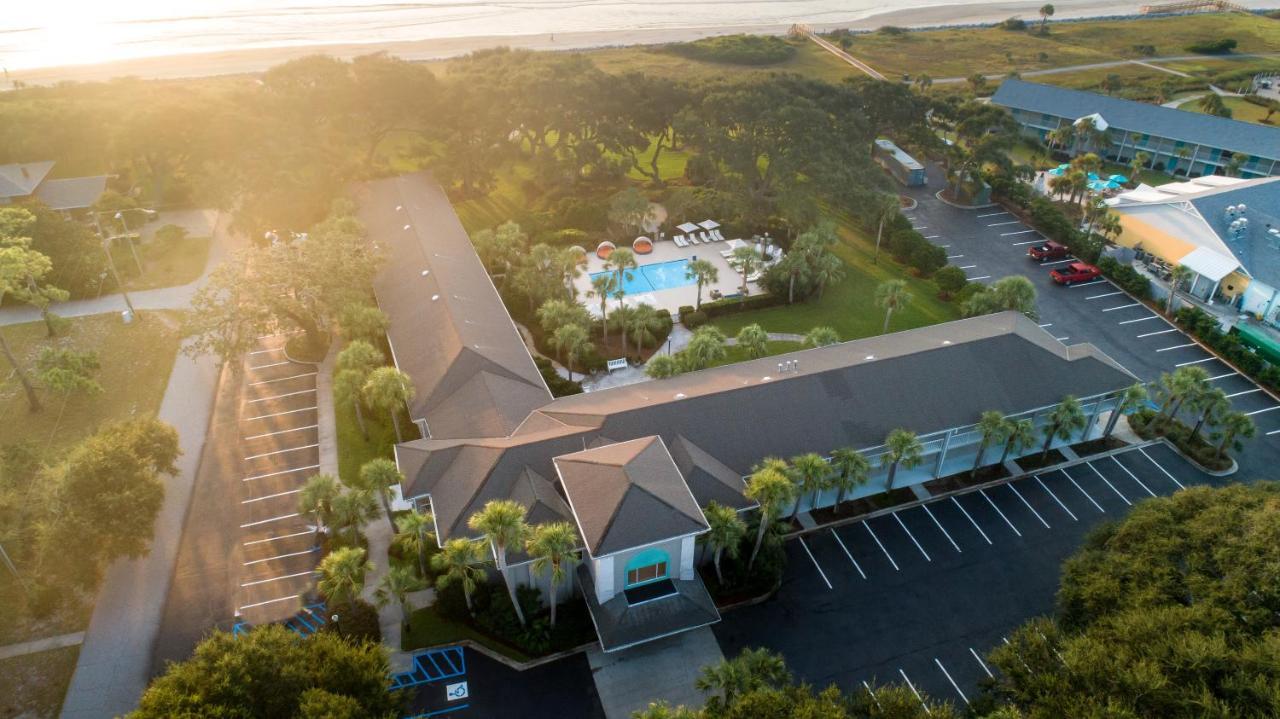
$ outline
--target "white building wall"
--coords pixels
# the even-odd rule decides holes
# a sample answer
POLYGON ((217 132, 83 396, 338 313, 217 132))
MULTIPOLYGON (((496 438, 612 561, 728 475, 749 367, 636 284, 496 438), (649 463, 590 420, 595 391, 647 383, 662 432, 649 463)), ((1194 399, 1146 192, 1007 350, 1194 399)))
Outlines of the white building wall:
POLYGON ((612 599, 620 585, 615 580, 615 566, 614 557, 610 556, 592 560, 591 569, 596 590, 597 601, 602 604, 612 599))

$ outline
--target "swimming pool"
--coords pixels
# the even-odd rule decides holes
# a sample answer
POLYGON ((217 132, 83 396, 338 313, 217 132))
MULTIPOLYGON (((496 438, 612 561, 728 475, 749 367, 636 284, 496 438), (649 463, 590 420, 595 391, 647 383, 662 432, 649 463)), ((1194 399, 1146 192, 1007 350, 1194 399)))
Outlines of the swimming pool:
MULTIPOLYGON (((695 284, 696 280, 689 278, 686 269, 689 262, 688 258, 672 261, 643 265, 636 269, 628 272, 624 275, 623 289, 624 293, 630 295, 669 289, 695 284)), ((597 272, 590 275, 592 279, 602 275, 615 274, 611 272, 597 272)))

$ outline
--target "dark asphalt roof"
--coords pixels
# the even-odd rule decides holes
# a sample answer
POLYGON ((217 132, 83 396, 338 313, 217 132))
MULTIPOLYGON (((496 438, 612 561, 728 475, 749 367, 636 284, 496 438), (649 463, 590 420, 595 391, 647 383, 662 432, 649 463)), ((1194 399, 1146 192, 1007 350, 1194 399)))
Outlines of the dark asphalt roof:
POLYGON ((1242 186, 1228 187, 1206 193, 1190 200, 1192 204, 1223 242, 1236 256, 1240 263, 1251 276, 1275 288, 1280 286, 1280 251, 1274 248, 1279 238, 1268 233, 1270 228, 1280 228, 1280 178, 1266 178, 1248 182, 1242 186), (1244 204, 1248 208, 1244 215, 1249 221, 1249 227, 1240 239, 1233 239, 1227 230, 1230 221, 1226 214, 1226 207, 1244 204))
POLYGON ((443 190, 427 173, 371 181, 358 188, 360 215, 372 239, 387 253, 387 261, 373 284, 378 302, 390 319, 389 338, 397 367, 412 378, 417 395, 409 408, 414 419, 425 419, 432 438, 507 436, 536 408, 549 402, 552 397, 443 190))
POLYGON ((600 557, 628 549, 705 531, 708 526, 700 508, 662 440, 655 435, 555 457, 554 463, 584 541, 592 557, 600 557))
MULTIPOLYGON (((451 441, 421 440, 397 446, 397 455, 407 479, 406 497, 430 494, 442 542, 453 536, 470 536, 465 520, 488 500, 509 497, 513 483, 526 466, 549 478, 554 457, 584 450, 603 437, 619 442, 658 434, 669 446, 691 444, 740 477, 764 456, 788 457, 808 451, 826 452, 843 446, 866 450, 880 445, 888 431, 901 426, 925 434, 974 423, 982 411, 1020 412, 1056 404, 1064 395, 1091 396, 1128 387, 1136 378, 1090 344, 1064 346, 1022 314, 1006 312, 694 372, 671 378, 560 398, 542 408, 513 437, 451 441), (799 362, 798 370, 779 374, 778 363, 790 360, 799 362)), ((695 492, 705 483, 685 475, 695 492)))
POLYGON ((1073 119, 1097 113, 1110 125, 1127 131, 1144 133, 1225 150, 1280 160, 1280 129, 1177 109, 1016 79, 1006 79, 990 100, 997 105, 1073 119))
POLYGON ((577 577, 599 638, 602 649, 606 652, 612 652, 720 621, 720 615, 713 600, 700 579, 687 580, 671 579, 675 594, 635 605, 629 604, 623 591, 602 605, 597 601, 593 574, 585 563, 576 568, 577 577))

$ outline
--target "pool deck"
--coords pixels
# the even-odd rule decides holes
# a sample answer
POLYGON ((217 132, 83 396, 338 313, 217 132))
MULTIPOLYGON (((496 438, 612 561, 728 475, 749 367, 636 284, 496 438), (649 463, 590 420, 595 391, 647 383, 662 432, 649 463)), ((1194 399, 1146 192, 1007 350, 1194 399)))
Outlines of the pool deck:
MULTIPOLYGON (((738 294, 742 276, 730 267, 728 261, 718 253, 729 249, 725 241, 680 248, 668 239, 654 243, 654 251, 647 255, 637 255, 637 261, 641 266, 694 258, 708 259, 718 268, 719 281, 703 287, 702 298, 703 303, 711 301, 711 291, 716 288, 724 295, 738 294)), ((681 305, 695 306, 697 296, 697 284, 691 284, 681 287, 625 295, 622 302, 629 306, 644 303, 659 309, 668 309, 674 316, 681 305)), ((592 253, 588 253, 584 271, 574 282, 578 295, 591 313, 599 316, 599 302, 591 288, 591 274, 606 271, 605 262, 592 253)), ((759 284, 751 281, 748 285, 750 295, 754 296, 763 292, 759 284)), ((617 300, 611 298, 609 302, 610 309, 617 307, 617 300)))

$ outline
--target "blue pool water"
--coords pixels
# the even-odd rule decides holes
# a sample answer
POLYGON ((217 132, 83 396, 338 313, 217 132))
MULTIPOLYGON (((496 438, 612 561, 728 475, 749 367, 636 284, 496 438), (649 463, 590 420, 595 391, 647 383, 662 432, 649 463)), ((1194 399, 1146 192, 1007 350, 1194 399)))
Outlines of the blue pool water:
MULTIPOLYGON (((695 284, 695 280, 688 278, 686 271, 689 259, 682 259, 672 261, 642 265, 638 268, 630 271, 624 276, 623 289, 624 293, 630 295, 674 288, 695 284)), ((590 275, 592 279, 613 272, 597 272, 590 275)))

